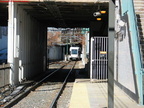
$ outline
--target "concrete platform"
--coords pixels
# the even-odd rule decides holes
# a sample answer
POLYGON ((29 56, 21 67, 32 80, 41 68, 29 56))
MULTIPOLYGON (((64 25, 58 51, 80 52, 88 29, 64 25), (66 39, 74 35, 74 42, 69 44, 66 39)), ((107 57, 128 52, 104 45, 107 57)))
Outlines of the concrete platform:
MULTIPOLYGON (((102 82, 100 83, 90 83, 90 79, 76 79, 76 81, 75 81, 72 94, 69 108, 107 108, 108 104, 107 102, 108 98, 107 93, 107 83, 102 82)), ((144 108, 144 106, 140 106, 127 95, 120 89, 115 85, 114 90, 115 90, 114 95, 115 100, 114 101, 114 108, 144 108)))

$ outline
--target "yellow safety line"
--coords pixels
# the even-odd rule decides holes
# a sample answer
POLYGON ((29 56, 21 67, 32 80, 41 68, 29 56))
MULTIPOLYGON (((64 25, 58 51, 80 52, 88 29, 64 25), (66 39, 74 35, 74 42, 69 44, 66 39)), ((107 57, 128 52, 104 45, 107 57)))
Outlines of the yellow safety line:
POLYGON ((88 96, 87 87, 86 89, 86 84, 80 83, 74 83, 74 86, 71 98, 70 107, 68 108, 90 108, 90 105, 88 96))

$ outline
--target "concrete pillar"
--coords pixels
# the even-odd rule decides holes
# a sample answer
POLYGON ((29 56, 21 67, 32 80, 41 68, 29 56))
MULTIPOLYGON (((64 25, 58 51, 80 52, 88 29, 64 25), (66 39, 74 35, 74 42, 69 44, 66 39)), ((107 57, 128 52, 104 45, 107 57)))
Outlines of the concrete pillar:
POLYGON ((108 108, 114 108, 114 45, 115 29, 115 0, 109 0, 109 26, 108 39, 109 37, 108 46, 108 108))
POLYGON ((86 53, 85 52, 85 45, 82 45, 82 64, 85 65, 85 57, 86 53))
POLYGON ((18 83, 18 68, 19 66, 17 57, 18 55, 18 49, 16 48, 19 48, 19 36, 17 36, 17 17, 16 19, 17 13, 17 5, 15 3, 11 2, 9 2, 9 15, 8 30, 8 64, 9 62, 11 67, 10 74, 10 84, 12 84, 13 85, 18 83))

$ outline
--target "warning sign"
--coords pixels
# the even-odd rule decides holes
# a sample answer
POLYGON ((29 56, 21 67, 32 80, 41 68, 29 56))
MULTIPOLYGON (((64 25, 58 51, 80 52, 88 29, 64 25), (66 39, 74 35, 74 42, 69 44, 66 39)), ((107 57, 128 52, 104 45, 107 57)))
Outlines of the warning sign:
POLYGON ((100 54, 107 54, 107 52, 105 51, 100 51, 100 54))

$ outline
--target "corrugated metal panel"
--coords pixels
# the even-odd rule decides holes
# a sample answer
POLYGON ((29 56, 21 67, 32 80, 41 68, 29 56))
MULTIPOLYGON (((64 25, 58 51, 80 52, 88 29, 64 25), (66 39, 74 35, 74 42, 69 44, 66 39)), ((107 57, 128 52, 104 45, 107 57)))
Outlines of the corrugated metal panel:
MULTIPOLYGON (((25 79, 29 79, 40 73, 44 71, 44 69, 46 66, 46 40, 47 42, 46 36, 47 28, 41 24, 35 19, 22 9, 22 7, 18 6, 15 3, 14 8, 14 17, 12 14, 10 18, 13 17, 12 19, 14 19, 14 24, 8 25, 11 26, 12 26, 16 29, 11 29, 14 30, 14 34, 11 38, 15 39, 13 43, 9 43, 9 48, 12 47, 14 54, 10 54, 8 55, 11 59, 12 58, 14 59, 8 61, 12 64, 12 68, 14 69, 14 71, 11 76, 12 80, 11 78, 12 82, 14 80, 16 81, 13 83, 18 83, 15 79, 19 80, 20 81, 25 79), (15 45, 10 45, 10 44, 14 44, 15 45)), ((11 35, 9 29, 9 36, 11 35)), ((12 22, 10 20, 9 24, 12 22)))
POLYGON ((44 53, 45 48, 44 43, 45 42, 44 33, 42 33, 40 27, 44 29, 40 24, 41 23, 39 23, 34 19, 28 15, 27 14, 27 13, 22 10, 23 12, 23 18, 21 20, 21 24, 20 24, 21 26, 20 31, 25 31, 19 35, 21 35, 20 38, 20 52, 21 50, 20 55, 20 60, 22 60, 22 65, 24 68, 24 76, 25 78, 29 78, 43 71, 43 58, 45 54, 44 53))
POLYGON ((0 87, 4 86, 8 84, 10 84, 9 78, 10 74, 9 70, 11 69, 2 69, 4 70, 0 70, 0 87))

